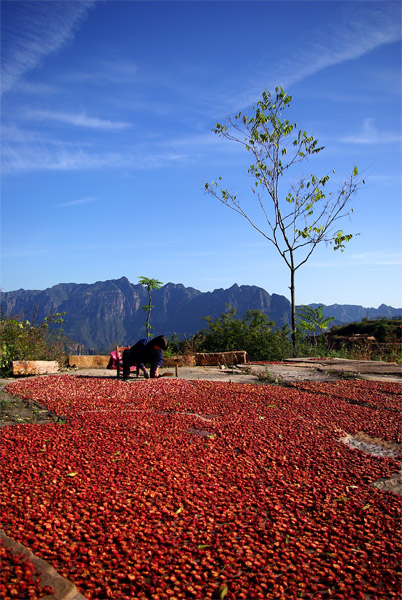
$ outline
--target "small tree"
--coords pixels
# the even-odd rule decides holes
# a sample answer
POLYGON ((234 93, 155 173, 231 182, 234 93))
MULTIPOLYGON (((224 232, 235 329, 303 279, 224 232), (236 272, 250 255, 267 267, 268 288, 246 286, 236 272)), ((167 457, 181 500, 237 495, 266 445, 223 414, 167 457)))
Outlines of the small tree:
POLYGON ((145 324, 146 328, 146 335, 148 339, 150 336, 150 330, 152 327, 150 324, 150 318, 151 310, 153 307, 152 302, 151 291, 159 289, 162 287, 163 283, 155 279, 142 276, 138 278, 140 284, 147 288, 149 301, 147 305, 143 305, 141 308, 147 312, 147 316, 145 324))
POLYGON ((302 305, 298 310, 297 320, 299 326, 313 336, 314 344, 316 346, 316 337, 317 331, 322 334, 328 327, 328 323, 332 322, 336 318, 334 317, 324 318, 323 311, 323 305, 321 305, 316 308, 306 305, 302 305))
POLYGON ((274 245, 290 271, 291 321, 293 351, 296 352, 296 325, 295 272, 307 261, 318 244, 325 242, 332 244, 334 249, 343 251, 345 245, 353 236, 333 227, 337 221, 352 212, 347 210, 348 201, 363 181, 359 179, 356 166, 348 178, 333 190, 327 192, 330 175, 318 176, 311 174, 291 183, 283 190, 283 182, 290 169, 323 150, 315 139, 285 118, 284 113, 290 106, 292 98, 279 87, 273 98, 268 90, 263 92, 262 98, 252 110, 253 114, 249 116, 240 112, 225 125, 217 123, 213 131, 222 138, 239 143, 253 156, 253 162, 247 170, 254 181, 251 190, 261 211, 263 224, 256 220, 244 209, 238 198, 226 189, 219 189, 216 181, 204 184, 206 191, 246 219, 250 225, 274 245), (268 196, 268 204, 264 203, 268 196))

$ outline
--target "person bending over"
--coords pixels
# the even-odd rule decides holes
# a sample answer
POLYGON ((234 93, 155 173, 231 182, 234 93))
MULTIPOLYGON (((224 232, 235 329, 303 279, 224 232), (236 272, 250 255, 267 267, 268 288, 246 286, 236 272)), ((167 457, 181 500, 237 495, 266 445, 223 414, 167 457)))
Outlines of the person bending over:
POLYGON ((137 377, 140 368, 143 372, 145 378, 158 378, 159 369, 162 363, 163 357, 162 351, 167 349, 169 341, 166 336, 162 335, 151 339, 141 339, 129 349, 123 350, 123 380, 128 380, 130 372, 130 367, 135 365, 137 368, 137 377), (146 369, 146 364, 150 365, 150 372, 146 369))

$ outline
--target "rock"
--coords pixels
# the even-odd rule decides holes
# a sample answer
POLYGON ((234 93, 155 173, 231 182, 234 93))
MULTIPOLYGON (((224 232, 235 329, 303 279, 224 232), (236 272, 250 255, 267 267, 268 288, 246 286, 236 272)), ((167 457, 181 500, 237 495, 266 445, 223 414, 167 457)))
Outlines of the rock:
POLYGON ((59 365, 57 361, 25 361, 20 360, 12 362, 12 368, 14 376, 21 375, 32 375, 51 374, 59 372, 59 365))

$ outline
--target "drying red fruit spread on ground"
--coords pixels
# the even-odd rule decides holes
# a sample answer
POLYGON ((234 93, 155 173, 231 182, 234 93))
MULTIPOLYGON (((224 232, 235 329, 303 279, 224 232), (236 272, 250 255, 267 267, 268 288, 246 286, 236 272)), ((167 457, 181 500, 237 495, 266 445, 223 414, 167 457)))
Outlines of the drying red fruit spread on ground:
POLYGON ((393 476, 399 469, 398 452, 393 456, 373 456, 343 443, 340 438, 360 432, 390 442, 401 442, 401 388, 398 383, 346 381, 331 383, 302 382, 291 387, 164 379, 123 383, 119 380, 62 375, 17 381, 7 386, 9 392, 41 403, 61 418, 53 424, 8 426, 2 430, 1 493, 1 525, 5 532, 51 564, 63 576, 72 581, 87 599, 223 599, 229 600, 278 599, 327 599, 380 600, 401 598, 400 522, 401 497, 372 486, 379 479, 393 476))

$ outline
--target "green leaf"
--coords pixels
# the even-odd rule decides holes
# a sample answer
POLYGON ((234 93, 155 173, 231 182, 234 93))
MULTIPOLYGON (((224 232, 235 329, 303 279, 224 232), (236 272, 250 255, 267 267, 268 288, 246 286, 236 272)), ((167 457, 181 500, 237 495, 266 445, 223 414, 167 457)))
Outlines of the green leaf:
POLYGON ((220 600, 223 600, 226 595, 227 595, 228 591, 228 587, 225 583, 219 590, 219 594, 220 600))
POLYGON ((68 477, 74 477, 79 474, 77 473, 79 472, 71 472, 66 475, 68 477))

